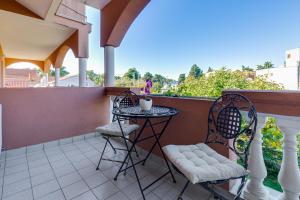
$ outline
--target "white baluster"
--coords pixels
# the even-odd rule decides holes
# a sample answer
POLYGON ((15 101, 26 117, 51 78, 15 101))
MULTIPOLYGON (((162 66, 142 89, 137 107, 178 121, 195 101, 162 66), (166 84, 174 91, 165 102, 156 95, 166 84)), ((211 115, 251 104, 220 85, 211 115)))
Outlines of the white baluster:
POLYGON ((299 132, 299 128, 298 130, 293 128, 294 127, 286 127, 289 125, 285 123, 284 127, 280 127, 280 128, 283 132, 284 136, 283 145, 283 158, 278 178, 279 182, 280 183, 283 190, 284 191, 280 199, 285 200, 299 200, 300 190, 300 172, 298 164, 297 149, 297 132, 299 132))
POLYGON ((247 184, 243 194, 245 199, 248 200, 265 200, 270 199, 269 194, 264 185, 263 186, 263 181, 266 176, 267 176, 267 172, 263 157, 262 144, 262 138, 261 129, 264 127, 265 123, 265 118, 266 117, 262 116, 258 118, 258 121, 257 130, 253 140, 250 147, 250 152, 248 164, 248 169, 251 173, 249 175, 250 179, 247 184))

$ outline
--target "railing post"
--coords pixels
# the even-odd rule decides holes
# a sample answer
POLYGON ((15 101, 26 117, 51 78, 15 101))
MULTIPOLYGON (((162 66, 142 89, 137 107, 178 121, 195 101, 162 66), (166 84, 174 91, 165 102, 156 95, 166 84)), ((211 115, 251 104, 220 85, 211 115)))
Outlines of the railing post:
POLYGON ((87 87, 87 77, 86 73, 87 67, 87 59, 85 58, 79 58, 79 87, 87 87))
POLYGON ((257 129, 255 136, 251 144, 250 148, 250 152, 248 164, 248 169, 251 173, 249 175, 250 179, 247 184, 243 194, 245 199, 248 200, 264 200, 269 199, 269 194, 265 187, 264 185, 263 187, 263 182, 266 176, 267 176, 267 172, 263 157, 262 142, 262 137, 261 130, 265 125, 265 117, 263 116, 258 116, 258 120, 257 129))
POLYGON ((289 125, 283 125, 285 126, 279 128, 282 130, 284 136, 283 143, 283 158, 280 170, 278 177, 278 180, 283 190, 283 193, 280 199, 285 200, 299 200, 300 190, 300 172, 298 164, 297 147, 297 134, 299 131, 294 128, 290 127, 287 126, 289 125))
POLYGON ((106 87, 110 87, 114 86, 114 73, 115 68, 114 59, 114 47, 112 46, 105 46, 104 49, 104 86, 106 87))
POLYGON ((60 68, 55 68, 55 87, 58 87, 59 86, 60 72, 60 68))

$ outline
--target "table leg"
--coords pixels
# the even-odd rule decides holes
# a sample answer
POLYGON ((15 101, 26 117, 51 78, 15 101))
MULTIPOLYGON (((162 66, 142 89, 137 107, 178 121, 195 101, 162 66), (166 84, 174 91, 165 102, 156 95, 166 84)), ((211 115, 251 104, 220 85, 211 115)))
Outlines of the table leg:
MULTIPOLYGON (((142 165, 145 165, 146 162, 149 157, 154 149, 156 145, 156 142, 155 142, 150 149, 146 157, 145 158, 145 159, 142 165)), ((158 139, 160 139, 162 134, 163 134, 166 128, 171 120, 172 116, 170 117, 169 117, 167 121, 166 121, 164 126, 162 130, 159 135, 158 139)), ((154 130, 152 124, 151 125, 152 132, 154 132, 154 130)), ((151 124, 151 121, 150 122, 151 124)))
MULTIPOLYGON (((133 151, 134 147, 142 133, 145 127, 149 120, 147 119, 144 124, 142 128, 137 136, 134 141, 130 149, 126 141, 125 142, 126 148, 128 152, 125 158, 114 179, 116 181, 118 176, 122 169, 128 157, 130 161, 134 172, 143 198, 145 200, 145 195, 144 197, 143 189, 140 182, 135 166, 135 165, 132 158, 131 153, 133 151)), ((120 129, 121 131, 123 136, 125 136, 121 125, 119 117, 117 117, 118 125, 119 123, 120 129)))
MULTIPOLYGON (((170 121, 172 117, 173 116, 171 116, 165 125, 162 131, 158 137, 153 127, 151 121, 149 121, 150 126, 152 130, 152 132, 156 140, 155 144, 151 147, 153 147, 150 152, 149 151, 147 156, 151 153, 156 145, 156 144, 158 145, 161 152, 163 156, 163 158, 168 168, 168 171, 171 175, 174 183, 176 183, 175 177, 174 176, 171 170, 170 166, 166 157, 162 149, 162 147, 159 140, 160 140, 161 137, 170 121)), ((145 159, 144 163, 146 161, 145 159)))

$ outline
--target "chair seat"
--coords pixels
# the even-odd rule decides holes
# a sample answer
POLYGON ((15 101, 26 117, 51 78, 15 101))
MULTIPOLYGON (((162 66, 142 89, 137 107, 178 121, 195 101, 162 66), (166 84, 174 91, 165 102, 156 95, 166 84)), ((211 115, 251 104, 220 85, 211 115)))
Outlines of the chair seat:
MULTIPOLYGON (((100 126, 96 128, 96 131, 103 135, 112 136, 122 136, 121 130, 119 125, 118 122, 114 122, 103 126, 100 126)), ((122 128, 123 131, 125 136, 129 135, 131 133, 139 128, 139 125, 135 124, 121 124, 122 128)))
POLYGON ((162 148, 164 152, 170 161, 175 165, 177 169, 181 172, 194 184, 204 182, 220 180, 224 180, 232 178, 237 178, 246 175, 248 171, 238 164, 219 154, 207 145, 203 143, 200 143, 195 145, 168 145, 162 148))

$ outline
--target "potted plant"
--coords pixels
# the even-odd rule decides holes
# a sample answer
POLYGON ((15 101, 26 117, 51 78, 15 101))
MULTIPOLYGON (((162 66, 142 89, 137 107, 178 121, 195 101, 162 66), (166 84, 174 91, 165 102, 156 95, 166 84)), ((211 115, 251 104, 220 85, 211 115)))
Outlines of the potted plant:
POLYGON ((147 111, 151 110, 152 104, 152 99, 148 96, 151 92, 152 85, 152 81, 149 79, 146 80, 146 85, 145 87, 141 89, 144 94, 141 98, 139 102, 140 104, 141 110, 146 111, 147 111))

